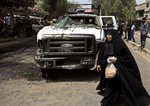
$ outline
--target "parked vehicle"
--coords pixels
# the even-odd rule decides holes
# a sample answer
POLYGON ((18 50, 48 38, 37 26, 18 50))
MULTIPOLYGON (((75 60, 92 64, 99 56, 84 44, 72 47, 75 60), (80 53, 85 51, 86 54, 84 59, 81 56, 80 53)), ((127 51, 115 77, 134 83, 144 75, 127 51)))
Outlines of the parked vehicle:
POLYGON ((40 21, 37 19, 31 19, 32 24, 32 28, 37 34, 39 31, 40 30, 45 26, 43 25, 42 25, 40 21))
POLYGON ((38 33, 40 29, 41 29, 45 26, 42 24, 42 22, 44 19, 45 18, 34 16, 29 16, 32 22, 32 27, 35 32, 38 33))
POLYGON ((14 15, 15 21, 15 22, 13 26, 13 31, 12 31, 14 36, 18 36, 20 38, 30 37, 35 34, 32 28, 32 24, 31 20, 28 15, 22 15, 24 14, 20 15, 14 15))
POLYGON ((68 70, 75 69, 95 69, 96 59, 97 61, 97 55, 103 44, 105 39, 105 35, 101 18, 99 16, 92 14, 83 14, 79 13, 81 14, 72 14, 66 15, 58 19, 58 23, 57 23, 53 26, 47 26, 41 29, 37 35, 37 52, 35 58, 37 65, 41 68, 42 72, 47 69, 70 69, 68 70))
POLYGON ((42 20, 44 20, 44 18, 37 16, 29 16, 31 20, 32 19, 37 19, 41 24, 42 20))

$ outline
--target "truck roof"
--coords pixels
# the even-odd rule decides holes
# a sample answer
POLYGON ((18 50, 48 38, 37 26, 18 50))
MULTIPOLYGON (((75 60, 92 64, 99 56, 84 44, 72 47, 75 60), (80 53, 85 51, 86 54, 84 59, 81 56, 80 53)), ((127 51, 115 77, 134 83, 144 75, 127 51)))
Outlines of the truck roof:
POLYGON ((84 17, 82 16, 91 17, 95 17, 99 15, 91 14, 85 14, 81 13, 83 14, 70 14, 67 16, 77 16, 81 17, 79 16, 84 17))

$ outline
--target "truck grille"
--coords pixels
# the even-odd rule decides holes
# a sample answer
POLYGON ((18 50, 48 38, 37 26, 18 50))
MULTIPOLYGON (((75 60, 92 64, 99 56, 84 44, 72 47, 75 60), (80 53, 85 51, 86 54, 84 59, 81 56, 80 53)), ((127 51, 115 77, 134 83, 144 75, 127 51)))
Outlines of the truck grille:
POLYGON ((44 39, 41 41, 40 42, 39 47, 44 51, 42 52, 46 55, 72 55, 76 54, 74 55, 80 54, 78 55, 84 54, 82 55, 89 54, 93 54, 95 51, 95 39, 94 35, 69 35, 62 37, 63 36, 59 37, 51 37, 44 39))

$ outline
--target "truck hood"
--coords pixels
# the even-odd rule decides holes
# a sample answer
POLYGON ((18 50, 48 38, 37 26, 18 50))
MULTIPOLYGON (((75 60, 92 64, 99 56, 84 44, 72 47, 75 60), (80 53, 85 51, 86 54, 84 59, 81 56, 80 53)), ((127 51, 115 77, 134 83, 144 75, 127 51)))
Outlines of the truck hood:
POLYGON ((63 34, 68 34, 66 35, 75 34, 92 34, 94 35, 96 39, 100 39, 104 37, 104 33, 103 35, 104 31, 103 30, 99 28, 89 27, 83 27, 69 28, 57 28, 54 26, 47 26, 45 27, 39 31, 39 33, 37 35, 37 39, 40 40, 50 37, 54 36, 53 37, 59 36, 63 34))

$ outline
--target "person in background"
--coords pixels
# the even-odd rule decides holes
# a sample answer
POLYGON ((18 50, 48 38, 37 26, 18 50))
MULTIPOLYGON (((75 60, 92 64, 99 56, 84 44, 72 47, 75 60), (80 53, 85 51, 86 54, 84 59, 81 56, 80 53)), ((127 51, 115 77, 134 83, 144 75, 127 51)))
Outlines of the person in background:
POLYGON ((58 20, 56 19, 58 18, 53 18, 51 22, 51 26, 52 25, 56 24, 58 20))
POLYGON ((131 24, 131 19, 129 19, 127 26, 128 36, 128 40, 131 40, 131 28, 132 22, 131 24))
POLYGON ((142 83, 142 81, 139 69, 135 60, 133 56, 128 48, 122 39, 118 36, 118 32, 115 30, 111 30, 113 29, 109 30, 106 36, 106 40, 103 48, 99 54, 96 68, 98 72, 101 72, 101 77, 100 82, 97 87, 97 90, 102 90, 105 88, 104 98, 101 101, 101 106, 111 106, 111 105, 115 106, 119 106, 123 105, 128 106, 147 106, 149 105, 150 97, 148 93, 144 87, 142 83), (108 58, 110 58, 111 56, 110 62, 114 64, 117 69, 117 75, 112 78, 106 78, 105 75, 105 70, 108 63, 108 58), (119 103, 120 101, 120 105, 119 103))
POLYGON ((11 25, 12 20, 11 17, 10 13, 6 13, 8 14, 4 17, 4 24, 7 25, 11 25))
POLYGON ((140 45, 139 49, 143 49, 145 47, 147 35, 148 35, 148 23, 146 22, 146 18, 144 18, 146 17, 142 18, 142 21, 140 29, 140 35, 141 47, 140 45))
POLYGON ((127 29, 127 25, 128 23, 125 19, 123 28, 124 34, 124 35, 123 39, 127 39, 127 31, 128 33, 127 29))
POLYGON ((121 21, 119 21, 118 28, 117 28, 119 36, 122 37, 123 33, 123 25, 121 21))
POLYGON ((1 15, 0 18, 0 35, 1 37, 2 30, 4 27, 4 19, 1 15))
POLYGON ((7 30, 5 31, 10 30, 11 30, 13 23, 13 18, 11 14, 9 13, 8 12, 4 18, 4 30, 7 30))
POLYGON ((136 22, 132 21, 131 30, 131 39, 134 43, 135 41, 134 34, 136 26, 135 28, 135 23, 136 22))

